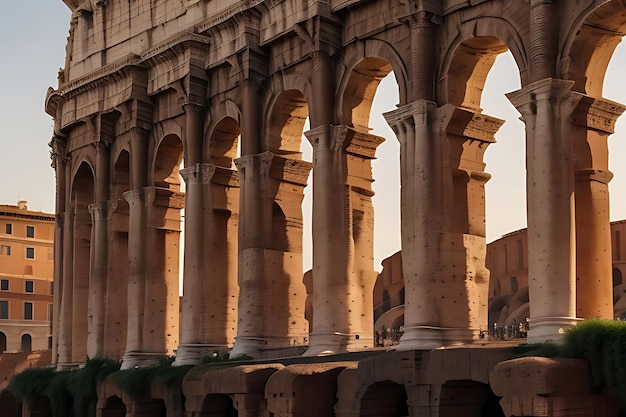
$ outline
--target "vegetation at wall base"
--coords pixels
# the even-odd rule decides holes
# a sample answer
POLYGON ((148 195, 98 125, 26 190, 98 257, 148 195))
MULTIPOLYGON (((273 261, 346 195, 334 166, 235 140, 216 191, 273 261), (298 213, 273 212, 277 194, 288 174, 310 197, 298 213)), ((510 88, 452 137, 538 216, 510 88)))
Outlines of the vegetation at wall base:
POLYGON ((160 360, 158 364, 153 366, 141 368, 122 370, 114 373, 109 377, 109 381, 118 387, 133 399, 139 399, 149 394, 151 383, 158 381, 164 383, 167 387, 181 386, 185 375, 195 365, 175 366, 171 366, 173 359, 166 359, 160 360))
POLYGON ((31 403, 40 398, 48 399, 54 417, 64 417, 68 415, 78 415, 88 417, 94 417, 97 399, 96 384, 104 380, 108 374, 118 371, 121 364, 111 359, 87 359, 83 368, 73 371, 62 371, 58 372, 53 368, 34 368, 28 369, 14 376, 11 380, 7 389, 21 401, 31 403))
POLYGON ((589 319, 582 322, 566 331, 562 344, 547 343, 529 344, 524 344, 512 349, 516 357, 535 356, 554 358, 573 358, 586 360, 589 365, 594 384, 597 388, 608 387, 616 394, 620 401, 622 409, 626 409, 626 322, 609 320, 589 319))

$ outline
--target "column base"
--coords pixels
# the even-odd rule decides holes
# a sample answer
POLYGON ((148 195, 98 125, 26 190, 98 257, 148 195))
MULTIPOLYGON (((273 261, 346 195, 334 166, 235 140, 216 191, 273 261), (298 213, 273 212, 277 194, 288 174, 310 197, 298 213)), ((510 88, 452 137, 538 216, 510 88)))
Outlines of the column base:
POLYGON ((529 329, 527 339, 527 343, 531 343, 558 342, 562 341, 566 329, 574 326, 583 319, 572 317, 538 317, 538 318, 529 318, 529 329))
POLYGON ((194 365, 201 364, 205 356, 210 355, 222 355, 228 352, 228 346, 224 345, 202 344, 181 344, 176 351, 176 358, 172 365, 175 366, 194 365))
POLYGON ((310 333, 310 342, 309 347, 303 356, 318 356, 342 353, 348 351, 348 345, 352 335, 335 332, 330 333, 310 333))
POLYGON ((123 355, 121 368, 119 369, 123 370, 153 366, 158 364, 160 360, 167 356, 166 353, 157 353, 135 352, 128 352, 123 355))
POLYGON ((448 328, 433 326, 404 326, 402 336, 396 350, 430 350, 446 346, 464 345, 473 343, 478 337, 479 330, 463 328, 448 328))
POLYGON ((230 353, 229 358, 234 359, 245 356, 252 358, 259 358, 261 350, 265 347, 267 343, 267 339, 264 338, 240 336, 235 337, 235 341, 234 346, 230 353))

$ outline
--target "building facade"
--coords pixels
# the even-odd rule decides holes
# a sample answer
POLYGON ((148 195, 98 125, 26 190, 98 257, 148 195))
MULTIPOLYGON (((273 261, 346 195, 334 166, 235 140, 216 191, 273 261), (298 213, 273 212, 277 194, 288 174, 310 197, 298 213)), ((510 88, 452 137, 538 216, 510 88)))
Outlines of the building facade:
POLYGON ((52 348, 53 263, 54 259, 53 252, 55 216, 52 214, 30 211, 25 201, 20 201, 17 206, 0 205, 0 352, 25 352, 52 348))
POLYGON ((405 290, 402 349, 427 349, 475 342, 488 315, 489 273, 486 264, 484 185, 490 179, 482 157, 503 122, 483 112, 480 102, 485 80, 497 55, 509 49, 517 63, 522 88, 507 95, 526 123, 529 293, 532 300, 530 340, 541 341, 559 338, 563 329, 589 317, 613 318, 608 188, 607 139, 625 106, 602 98, 602 80, 610 57, 626 28, 626 7, 621 1, 587 0, 574 2, 493 0, 395 1, 371 0, 127 1, 63 0, 72 10, 65 65, 46 97, 46 111, 54 117, 53 159, 57 181, 55 276, 55 359, 60 368, 79 365, 87 357, 123 358, 124 367, 142 366, 176 350, 178 364, 195 363, 214 349, 232 349, 231 354, 257 357, 295 347, 307 347, 306 355, 361 350, 374 345, 372 294, 376 277, 373 261, 371 162, 382 139, 370 133, 369 118, 373 97, 381 79, 393 70, 399 89, 398 108, 384 115, 400 144, 401 192, 402 267, 405 290), (313 210, 312 327, 305 319, 307 289, 302 281, 302 198, 309 171, 313 173, 313 210), (313 148, 313 161, 303 161, 300 147, 303 132, 313 148), (183 298, 178 308, 178 266, 183 260, 183 298), (178 259, 183 206, 185 235, 183 259, 178 259), (308 116, 311 129, 302 132, 308 116))

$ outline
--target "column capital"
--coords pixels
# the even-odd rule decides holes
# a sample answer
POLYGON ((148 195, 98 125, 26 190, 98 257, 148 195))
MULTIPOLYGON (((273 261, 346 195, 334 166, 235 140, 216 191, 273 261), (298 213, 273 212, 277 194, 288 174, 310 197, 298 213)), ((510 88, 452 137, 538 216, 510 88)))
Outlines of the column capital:
POLYGON ((213 164, 204 164, 198 163, 192 166, 184 168, 179 171, 184 180, 188 185, 193 184, 209 184, 214 176, 216 172, 216 166, 213 164))
POLYGON ((247 170, 253 169, 253 166, 258 164, 260 168, 260 173, 265 175, 269 174, 273 157, 274 157, 273 153, 269 151, 264 152, 259 154, 255 154, 245 155, 239 158, 235 159, 235 164, 238 169, 241 173, 245 175, 246 168, 247 170))
POLYGON ((122 194, 130 206, 131 205, 142 204, 144 201, 144 193, 142 189, 138 189, 140 190, 131 190, 127 191, 122 194))
MULTIPOLYGON (((537 102, 542 101, 557 101, 561 102, 571 97, 570 93, 571 89, 575 82, 570 80, 566 80, 551 78, 546 78, 523 87, 519 90, 506 94, 506 96, 512 104, 516 107, 523 117, 537 114, 537 102)), ((576 103, 572 103, 572 111, 576 103)))
POLYGON ((474 111, 458 107, 451 104, 447 104, 437 109, 437 119, 441 122, 441 127, 446 133, 491 143, 495 142, 495 135, 505 121, 497 118, 474 111))
POLYGON ((407 104, 389 112, 383 113, 384 118, 397 135, 399 136, 406 131, 407 123, 409 123, 412 128, 419 125, 427 125, 432 124, 437 108, 437 104, 432 101, 421 99, 407 104))
POLYGON ((572 116, 575 124, 584 127, 609 134, 614 133, 615 124, 617 119, 626 109, 626 105, 602 98, 596 98, 588 96, 582 93, 574 92, 572 94, 578 98, 577 104, 573 112, 572 116))
POLYGON ((374 159, 376 150, 379 145, 385 141, 385 138, 365 132, 360 132, 349 126, 345 125, 322 125, 303 133, 307 138, 315 150, 320 143, 320 137, 330 134, 330 149, 336 152, 341 151, 368 159, 374 159))
POLYGON ((107 214, 107 210, 108 202, 104 202, 102 203, 97 203, 91 204, 88 206, 88 210, 92 217, 93 222, 94 221, 98 221, 103 219, 106 218, 107 214))

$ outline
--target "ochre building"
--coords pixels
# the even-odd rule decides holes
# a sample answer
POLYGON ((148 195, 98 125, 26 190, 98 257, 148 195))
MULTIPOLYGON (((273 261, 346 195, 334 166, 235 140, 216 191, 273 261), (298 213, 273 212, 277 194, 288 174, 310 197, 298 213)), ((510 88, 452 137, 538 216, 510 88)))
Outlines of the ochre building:
POLYGON ((48 91, 44 108, 54 117, 53 162, 56 170, 55 283, 53 360, 59 369, 73 368, 94 357, 121 358, 123 369, 148 365, 175 351, 177 365, 198 363, 206 353, 230 351, 231 356, 292 358, 223 369, 194 367, 177 393, 155 385, 148 398, 132 398, 104 383, 99 388, 99 411, 108 415, 142 414, 142 407, 169 407, 156 415, 204 414, 222 410, 222 415, 314 415, 453 415, 459 410, 470 415, 565 415, 573 396, 579 415, 618 415, 598 410, 611 405, 611 395, 593 390, 586 365, 531 360, 509 363, 504 351, 476 343, 488 318, 490 282, 486 259, 484 185, 490 178, 482 158, 502 123, 479 107, 485 80, 497 55, 509 50, 517 65, 522 88, 507 94, 526 126, 529 316, 528 341, 559 340, 564 329, 587 317, 614 318, 607 139, 625 107, 601 96, 608 61, 626 30, 626 4, 616 0, 244 0, 63 0, 72 11, 65 62, 56 86, 48 91), (396 351, 374 355, 373 266, 372 160, 383 139, 370 133, 370 109, 380 80, 393 71, 399 89, 397 108, 384 115, 400 144, 401 175, 401 225, 404 326, 396 351), (304 285, 302 265, 303 188, 312 186, 313 268, 304 285), (312 143, 313 161, 302 160, 301 141, 312 143), (183 296, 178 302, 179 263, 183 262, 183 296), (183 229, 185 250, 179 257, 183 229), (325 359, 318 354, 346 354, 325 359))
POLYGON ((54 252, 53 244, 56 215, 28 210, 26 201, 20 201, 17 206, 0 205, 0 352, 27 352, 38 350, 50 349, 52 345, 53 268, 54 252))

